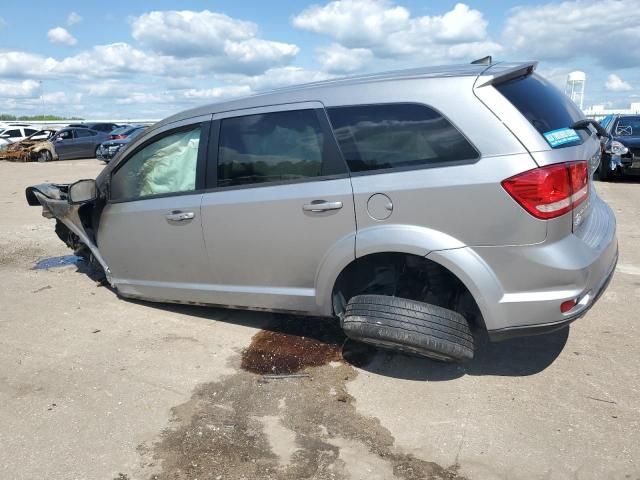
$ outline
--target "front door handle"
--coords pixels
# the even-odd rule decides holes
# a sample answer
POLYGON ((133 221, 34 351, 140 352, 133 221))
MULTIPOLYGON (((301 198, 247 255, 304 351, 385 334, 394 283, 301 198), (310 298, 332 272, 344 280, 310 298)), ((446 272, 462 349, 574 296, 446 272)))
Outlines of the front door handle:
POLYGON ((330 202, 322 200, 315 200, 310 203, 304 205, 303 208, 304 211, 315 212, 321 212, 340 209, 343 207, 343 203, 340 201, 336 201, 330 202))
POLYGON ((188 220, 195 218, 195 214, 196 213, 192 212, 173 211, 166 214, 165 217, 168 221, 176 222, 180 222, 188 220))

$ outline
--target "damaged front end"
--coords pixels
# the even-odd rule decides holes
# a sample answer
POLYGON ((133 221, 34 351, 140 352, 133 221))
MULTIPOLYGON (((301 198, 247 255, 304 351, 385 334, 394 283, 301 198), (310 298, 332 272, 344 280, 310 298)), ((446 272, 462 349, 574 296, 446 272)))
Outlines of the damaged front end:
POLYGON ((42 130, 21 141, 10 144, 0 150, 0 160, 5 160, 15 162, 28 162, 57 160, 58 158, 54 145, 50 140, 56 132, 55 130, 42 130), (45 135, 47 138, 40 138, 45 135))
POLYGON ((96 245, 93 225, 94 219, 98 218, 96 206, 98 200, 98 191, 95 180, 87 180, 80 180, 72 184, 43 184, 27 187, 26 192, 26 198, 29 205, 34 206, 42 206, 44 218, 56 218, 56 233, 76 254, 88 260, 90 264, 100 266, 109 284, 113 286, 111 273, 96 245))

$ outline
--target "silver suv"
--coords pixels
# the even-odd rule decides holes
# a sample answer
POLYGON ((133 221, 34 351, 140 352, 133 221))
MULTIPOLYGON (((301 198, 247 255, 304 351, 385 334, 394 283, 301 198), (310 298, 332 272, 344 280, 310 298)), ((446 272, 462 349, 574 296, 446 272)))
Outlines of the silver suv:
POLYGON ((534 72, 536 63, 491 63, 419 69, 347 78, 293 87, 189 110, 157 123, 131 143, 94 180, 83 180, 70 185, 41 185, 27 188, 28 204, 44 206, 44 215, 57 218, 60 238, 103 268, 109 283, 124 297, 155 301, 216 305, 340 318, 345 331, 351 338, 445 360, 469 359, 473 356, 472 328, 485 329, 492 340, 555 330, 584 315, 607 285, 618 259, 614 214, 595 192, 591 177, 600 160, 601 132, 561 93, 534 72))

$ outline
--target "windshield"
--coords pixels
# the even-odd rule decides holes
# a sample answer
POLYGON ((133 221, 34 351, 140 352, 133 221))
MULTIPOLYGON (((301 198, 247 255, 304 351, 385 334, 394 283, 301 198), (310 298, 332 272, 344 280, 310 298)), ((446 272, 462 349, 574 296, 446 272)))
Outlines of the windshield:
POLYGON ((617 136, 640 136, 640 116, 627 116, 619 118, 613 133, 617 136))
MULTIPOLYGON (((498 84, 494 87, 507 98, 536 129, 542 135, 559 130, 568 129, 577 121, 585 118, 581 111, 572 100, 539 75, 533 74, 525 77, 521 77, 498 84)), ((578 137, 575 141, 561 143, 562 147, 580 144, 588 137, 588 133, 583 130, 576 132, 578 137)))

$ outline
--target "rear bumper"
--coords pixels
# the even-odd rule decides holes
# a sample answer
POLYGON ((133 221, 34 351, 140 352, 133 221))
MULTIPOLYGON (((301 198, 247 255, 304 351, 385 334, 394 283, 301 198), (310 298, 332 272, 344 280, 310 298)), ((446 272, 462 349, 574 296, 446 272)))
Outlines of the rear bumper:
POLYGON ((500 298, 490 306, 489 318, 484 318, 490 338, 498 339, 511 336, 520 329, 520 335, 557 329, 583 316, 592 306, 605 288, 615 268, 618 256, 615 215, 607 204, 594 194, 591 213, 577 231, 573 234, 537 245, 488 249, 478 249, 499 282, 500 288, 500 298), (569 311, 562 313, 560 307, 563 302, 576 300, 577 304, 569 311))
POLYGON ((516 246, 468 247, 432 252, 428 257, 448 268, 467 286, 477 303, 490 338, 496 340, 514 336, 548 332, 562 327, 585 314, 605 288, 615 268, 618 255, 615 217, 609 206, 594 194, 592 198, 593 209, 574 234, 565 235, 559 234, 565 227, 559 224, 571 220, 566 218, 555 219, 557 236, 549 235, 545 243, 516 246), (576 300, 576 305, 570 310, 563 313, 560 308, 563 302, 576 300))
POLYGON ((502 328, 488 331, 488 335, 491 341, 496 342, 518 337, 546 334, 551 333, 564 328, 585 315, 597 301, 607 288, 614 274, 618 258, 618 252, 616 247, 616 253, 615 258, 608 274, 598 286, 592 290, 591 297, 584 308, 581 309, 580 312, 558 321, 540 324, 511 327, 502 328))

